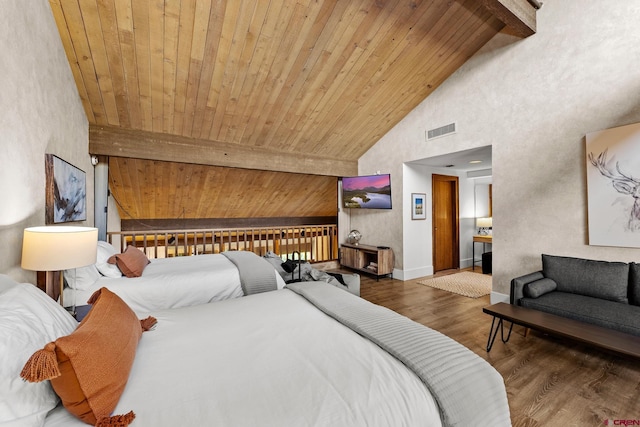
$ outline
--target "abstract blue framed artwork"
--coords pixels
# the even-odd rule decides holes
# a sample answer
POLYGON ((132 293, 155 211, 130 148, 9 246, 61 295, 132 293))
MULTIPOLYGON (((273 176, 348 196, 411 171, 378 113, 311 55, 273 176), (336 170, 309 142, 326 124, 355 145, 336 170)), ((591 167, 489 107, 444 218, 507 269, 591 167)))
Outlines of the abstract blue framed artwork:
POLYGON ((72 165, 52 154, 45 154, 46 188, 45 219, 46 224, 52 224, 86 220, 86 176, 85 172, 72 165))

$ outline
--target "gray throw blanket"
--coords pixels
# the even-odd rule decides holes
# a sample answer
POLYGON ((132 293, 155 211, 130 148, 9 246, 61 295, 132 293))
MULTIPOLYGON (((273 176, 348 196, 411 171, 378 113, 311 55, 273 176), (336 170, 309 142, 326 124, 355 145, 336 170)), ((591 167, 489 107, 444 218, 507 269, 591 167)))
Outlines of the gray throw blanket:
POLYGON ((440 333, 415 322, 397 313, 322 283, 309 282, 287 284, 287 288, 302 296, 325 313, 379 346, 404 364, 420 378, 434 397, 439 407, 444 426, 511 426, 510 415, 505 387, 501 375, 483 359, 459 343, 440 333))
POLYGON ((273 290, 277 290, 276 272, 269 262, 252 252, 246 251, 226 251, 221 253, 224 255, 238 268, 242 289, 245 295, 249 295, 273 290))

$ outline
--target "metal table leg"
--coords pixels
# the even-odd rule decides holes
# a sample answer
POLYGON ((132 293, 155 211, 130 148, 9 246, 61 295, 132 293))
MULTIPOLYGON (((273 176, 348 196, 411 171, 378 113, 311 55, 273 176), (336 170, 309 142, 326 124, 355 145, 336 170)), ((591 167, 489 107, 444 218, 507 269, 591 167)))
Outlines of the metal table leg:
POLYGON ((475 269, 475 241, 472 240, 472 271, 476 270, 475 269))
POLYGON ((505 343, 509 341, 513 326, 513 322, 511 322, 506 340, 504 336, 504 331, 503 318, 499 318, 498 324, 495 324, 496 316, 493 316, 493 318, 489 336, 486 349, 488 353, 491 349, 497 336, 498 330, 500 328, 501 338, 502 342, 505 343))

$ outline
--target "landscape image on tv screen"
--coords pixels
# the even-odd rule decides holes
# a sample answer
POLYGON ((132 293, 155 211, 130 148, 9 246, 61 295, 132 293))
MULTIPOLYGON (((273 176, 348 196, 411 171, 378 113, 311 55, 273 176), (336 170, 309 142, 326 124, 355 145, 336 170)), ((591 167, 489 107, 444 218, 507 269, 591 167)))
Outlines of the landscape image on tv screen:
POLYGON ((351 177, 342 177, 342 186, 343 206, 346 208, 387 209, 391 209, 391 195, 390 174, 382 174, 380 175, 374 175, 351 177))

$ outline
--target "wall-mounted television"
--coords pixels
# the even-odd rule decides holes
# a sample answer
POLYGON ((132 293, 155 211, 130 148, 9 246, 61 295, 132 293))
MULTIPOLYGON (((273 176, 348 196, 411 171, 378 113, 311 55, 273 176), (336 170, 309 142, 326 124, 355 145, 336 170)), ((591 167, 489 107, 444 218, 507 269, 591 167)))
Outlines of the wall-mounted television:
POLYGON ((342 199, 344 208, 381 209, 392 209, 390 174, 379 174, 377 175, 371 175, 351 177, 342 177, 342 199))

